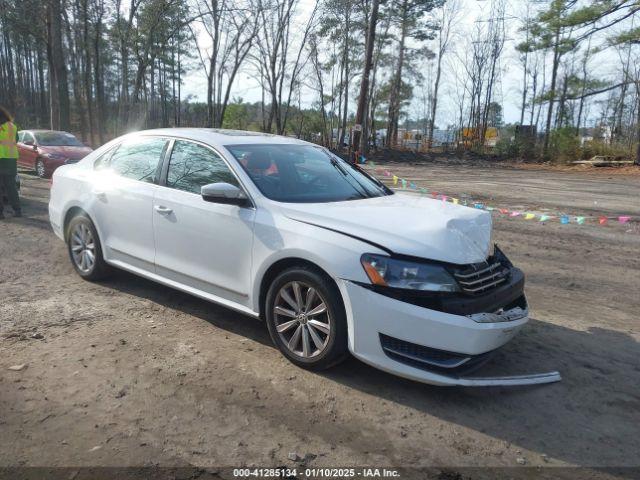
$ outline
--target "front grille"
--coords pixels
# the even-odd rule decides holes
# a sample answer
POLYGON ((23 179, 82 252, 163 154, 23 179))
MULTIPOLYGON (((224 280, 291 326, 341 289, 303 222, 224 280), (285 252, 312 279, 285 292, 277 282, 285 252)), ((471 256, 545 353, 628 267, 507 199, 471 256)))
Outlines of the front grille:
POLYGON ((416 344, 402 340, 381 333, 379 333, 382 348, 387 356, 397 361, 420 369, 458 375, 469 372, 482 365, 489 359, 493 352, 489 352, 479 355, 468 355, 436 349, 416 344))
POLYGON ((463 291, 470 294, 480 294, 488 291, 507 281, 509 276, 509 268, 499 260, 492 258, 485 262, 468 266, 466 266, 463 270, 455 271, 454 276, 463 291))

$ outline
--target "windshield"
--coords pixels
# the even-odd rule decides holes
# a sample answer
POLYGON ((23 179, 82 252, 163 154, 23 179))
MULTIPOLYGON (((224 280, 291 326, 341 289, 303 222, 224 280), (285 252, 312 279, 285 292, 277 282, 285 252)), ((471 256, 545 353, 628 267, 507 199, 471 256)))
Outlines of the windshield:
POLYGON ((63 132, 38 132, 34 134, 38 145, 45 146, 76 146, 80 147, 84 146, 76 137, 69 133, 63 132))
POLYGON ((242 166, 262 193, 269 199, 284 202, 300 203, 345 201, 389 195, 393 193, 378 181, 356 167, 340 159, 323 148, 309 145, 273 144, 226 146, 242 166))

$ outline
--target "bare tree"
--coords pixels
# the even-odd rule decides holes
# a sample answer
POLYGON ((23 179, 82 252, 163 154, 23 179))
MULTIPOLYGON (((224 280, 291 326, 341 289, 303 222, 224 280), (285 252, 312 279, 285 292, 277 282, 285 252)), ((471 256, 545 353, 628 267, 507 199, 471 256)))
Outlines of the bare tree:
MULTIPOLYGON (((207 77, 207 124, 212 127, 221 127, 224 119, 224 114, 230 98, 232 86, 237 75, 251 50, 258 32, 258 23, 250 3, 232 2, 225 0, 202 0, 197 5, 201 18, 201 23, 212 44, 210 52, 202 53, 203 49, 198 47, 201 62, 207 77)), ((193 37, 197 47, 198 45, 198 35, 192 28, 193 37)))
POLYGON ((437 63, 433 88, 431 106, 431 111, 428 128, 427 142, 428 148, 431 148, 433 141, 433 136, 438 105, 439 91, 442 69, 442 65, 443 59, 448 51, 453 29, 459 17, 461 10, 461 5, 459 0, 451 0, 440 8, 438 17, 439 27, 438 36, 437 63))
POLYGON ((272 131, 274 120, 276 133, 284 135, 290 108, 292 96, 297 86, 301 72, 309 58, 303 56, 306 44, 313 27, 318 6, 315 6, 301 32, 297 29, 293 22, 299 0, 257 0, 256 7, 260 22, 257 46, 259 51, 253 58, 257 62, 263 89, 269 95, 270 101, 269 111, 264 127, 265 131, 272 131), (298 40, 297 49, 294 44, 298 40))

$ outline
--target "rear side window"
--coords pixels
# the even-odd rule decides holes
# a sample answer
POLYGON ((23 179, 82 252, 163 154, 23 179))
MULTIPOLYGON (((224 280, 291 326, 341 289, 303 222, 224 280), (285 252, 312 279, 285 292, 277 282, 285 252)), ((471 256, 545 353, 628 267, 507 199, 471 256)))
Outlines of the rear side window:
POLYGON ((152 183, 157 183, 158 179, 158 167, 167 142, 166 139, 154 137, 142 137, 129 140, 120 145, 110 159, 109 168, 114 172, 124 177, 140 181, 152 183))
POLYGON ((240 186, 236 178, 222 158, 209 148, 189 141, 177 140, 174 144, 171 155, 167 176, 167 186, 173 188, 197 194, 201 193, 201 187, 208 184, 222 182, 231 184, 235 186, 240 186))

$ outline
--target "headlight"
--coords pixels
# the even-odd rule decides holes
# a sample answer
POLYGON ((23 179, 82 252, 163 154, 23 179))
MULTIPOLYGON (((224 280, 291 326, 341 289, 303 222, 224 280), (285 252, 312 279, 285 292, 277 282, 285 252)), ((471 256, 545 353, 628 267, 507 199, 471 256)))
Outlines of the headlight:
POLYGON ((364 254, 361 258, 362 265, 372 283, 376 285, 396 288, 427 291, 446 292, 459 292, 459 286, 452 276, 441 265, 400 260, 376 254, 364 254))

